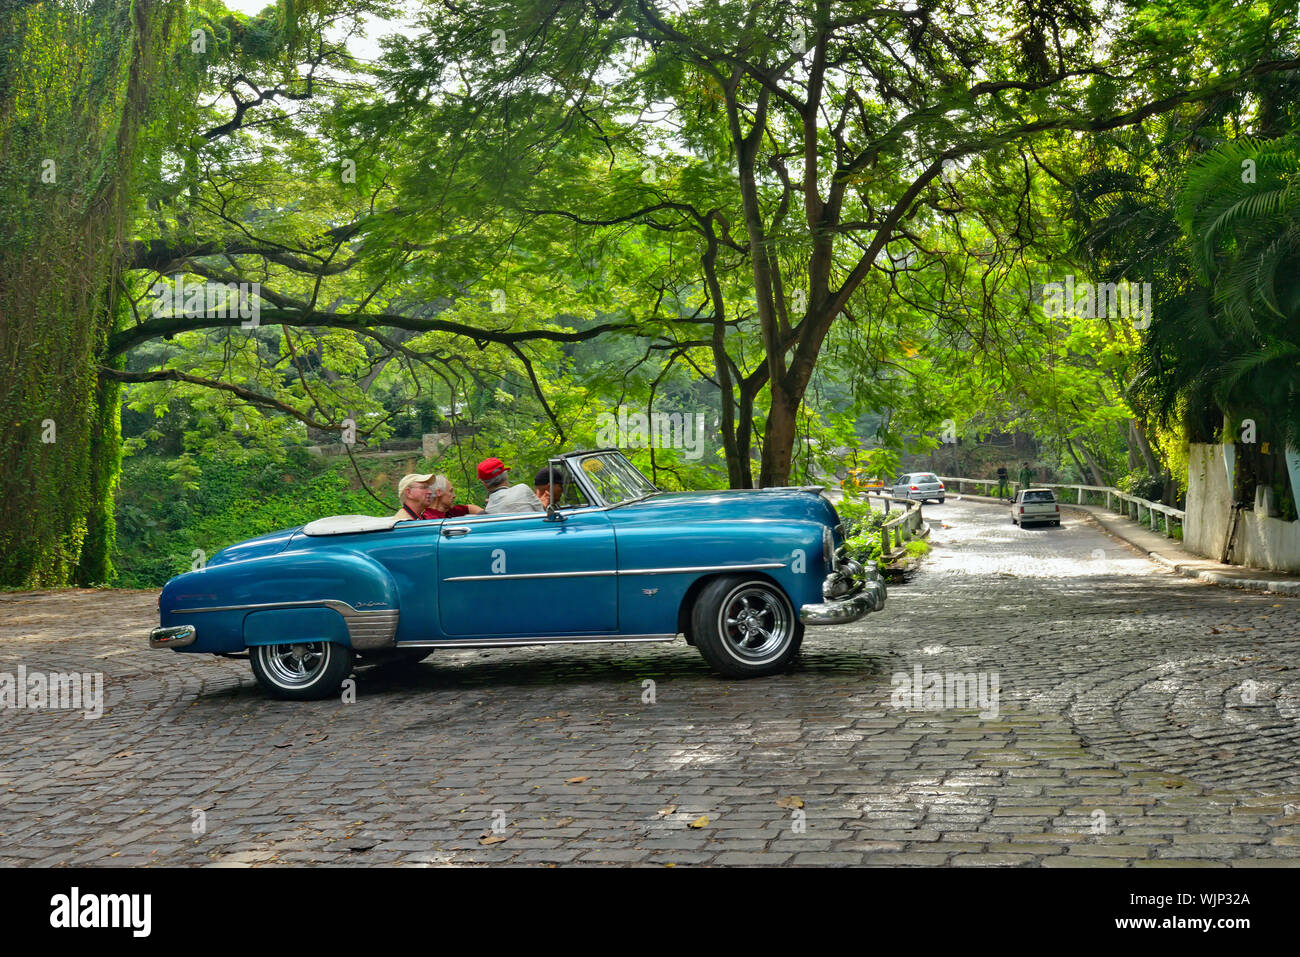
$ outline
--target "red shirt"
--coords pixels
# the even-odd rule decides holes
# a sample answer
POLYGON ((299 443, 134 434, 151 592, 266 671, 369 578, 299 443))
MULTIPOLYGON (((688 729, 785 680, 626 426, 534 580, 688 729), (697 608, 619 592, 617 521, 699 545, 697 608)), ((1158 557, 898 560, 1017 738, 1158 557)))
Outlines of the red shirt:
POLYGON ((439 511, 431 508, 426 508, 422 514, 422 519, 441 519, 449 517, 457 517, 469 514, 468 506, 463 504, 452 505, 450 510, 446 512, 439 511))

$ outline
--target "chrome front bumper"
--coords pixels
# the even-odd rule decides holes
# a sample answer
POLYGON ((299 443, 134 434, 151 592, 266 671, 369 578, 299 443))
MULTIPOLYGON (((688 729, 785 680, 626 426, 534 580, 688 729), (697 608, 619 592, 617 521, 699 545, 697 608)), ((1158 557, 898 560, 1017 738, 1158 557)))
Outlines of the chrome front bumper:
MULTIPOLYGON (((800 621, 806 625, 831 625, 851 623, 871 612, 882 610, 887 596, 886 586, 873 564, 860 580, 845 568, 832 573, 823 584, 823 596, 826 600, 821 603, 804 605, 800 609, 800 621)), ((854 563, 848 567, 855 571, 860 571, 861 567, 854 563)))
POLYGON ((149 637, 149 647, 154 648, 173 648, 184 647, 194 643, 198 633, 193 625, 182 625, 173 627, 161 627, 153 629, 149 637))

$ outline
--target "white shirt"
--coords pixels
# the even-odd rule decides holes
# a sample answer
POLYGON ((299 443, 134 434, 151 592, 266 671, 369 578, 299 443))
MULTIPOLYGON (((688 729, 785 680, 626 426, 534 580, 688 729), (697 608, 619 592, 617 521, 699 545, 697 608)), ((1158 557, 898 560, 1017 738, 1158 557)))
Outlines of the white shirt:
POLYGON ((546 511, 545 507, 530 486, 521 483, 510 487, 499 489, 490 494, 485 505, 485 513, 498 514, 515 512, 546 511))

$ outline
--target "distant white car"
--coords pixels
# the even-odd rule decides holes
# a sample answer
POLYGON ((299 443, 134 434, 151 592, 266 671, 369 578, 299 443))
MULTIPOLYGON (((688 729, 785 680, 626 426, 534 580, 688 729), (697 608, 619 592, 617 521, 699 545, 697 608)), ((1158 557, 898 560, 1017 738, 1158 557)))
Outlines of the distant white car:
POLYGON ((917 473, 907 473, 899 477, 888 490, 889 495, 899 498, 906 498, 921 501, 935 500, 942 505, 945 499, 945 487, 937 475, 931 472, 919 472, 917 473))
POLYGON ((1011 520, 1022 527, 1037 523, 1060 526, 1060 517, 1059 506, 1052 490, 1043 488, 1029 488, 1017 492, 1011 507, 1011 520))

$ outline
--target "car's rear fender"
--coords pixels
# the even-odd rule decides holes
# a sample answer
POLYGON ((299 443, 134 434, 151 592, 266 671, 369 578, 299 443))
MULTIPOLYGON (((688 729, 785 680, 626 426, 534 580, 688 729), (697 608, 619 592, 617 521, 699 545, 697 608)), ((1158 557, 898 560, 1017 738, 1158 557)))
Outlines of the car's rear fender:
POLYGON ((177 651, 207 653, 233 653, 252 645, 281 643, 287 640, 331 640, 363 651, 393 646, 400 610, 397 586, 386 568, 368 556, 345 548, 335 547, 284 553, 211 567, 173 578, 164 588, 159 602, 161 626, 194 625, 196 641, 177 651))
POLYGON ((328 606, 269 609, 247 614, 243 622, 244 642, 247 647, 295 642, 328 641, 351 647, 351 642, 346 620, 338 611, 328 606))

